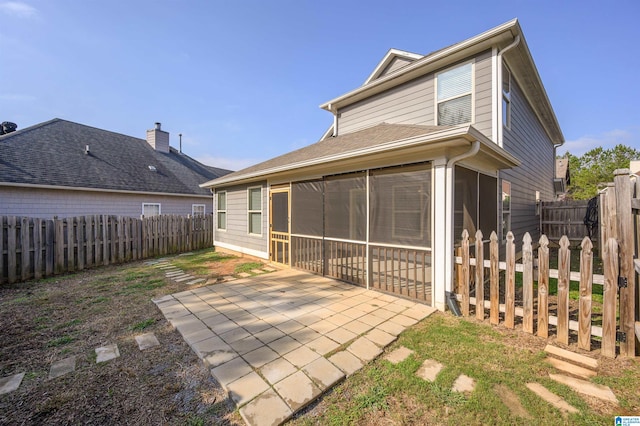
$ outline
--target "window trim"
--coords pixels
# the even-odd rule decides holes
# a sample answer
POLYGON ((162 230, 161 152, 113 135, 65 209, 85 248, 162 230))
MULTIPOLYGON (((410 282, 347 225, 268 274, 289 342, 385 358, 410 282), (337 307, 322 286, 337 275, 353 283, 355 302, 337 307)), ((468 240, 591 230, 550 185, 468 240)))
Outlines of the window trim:
POLYGON ((154 215, 150 216, 146 216, 144 213, 145 206, 158 206, 158 216, 162 214, 161 209, 161 203, 144 203, 143 201, 142 206, 142 213, 141 213, 143 217, 151 217, 156 216, 154 215))
POLYGON ((216 191, 216 229, 220 231, 227 231, 227 191, 225 190, 223 191, 216 191), (225 208, 220 210, 220 195, 224 193, 225 203, 225 208), (220 227, 220 222, 219 218, 221 213, 225 215, 224 227, 220 227))
POLYGON ((460 125, 468 124, 473 125, 475 122, 475 104, 476 98, 475 91, 475 57, 473 59, 458 63, 449 67, 442 69, 435 73, 434 82, 434 121, 435 125, 440 125, 438 119, 438 106, 440 103, 460 98, 471 94, 471 116, 469 122, 455 124, 460 125), (464 66, 469 64, 471 65, 471 87, 469 92, 440 100, 438 97, 438 90, 439 76, 444 73, 452 70, 456 68, 464 66))
POLYGON ((511 182, 502 178, 500 187, 501 195, 500 199, 501 201, 501 224, 502 240, 506 240, 506 236, 511 230, 512 199, 512 186, 511 182), (505 189, 505 184, 508 185, 508 209, 505 210, 505 194, 504 187, 505 189), (507 216, 506 227, 505 226, 505 214, 509 215, 507 216))
POLYGON ((261 237, 263 234, 263 226, 262 222, 263 206, 263 186, 252 186, 247 188, 247 234, 251 236, 257 236, 261 237), (260 189, 260 210, 250 210, 251 195, 251 191, 256 189, 260 189), (251 232, 251 215, 256 213, 260 213, 260 218, 261 216, 260 223, 261 223, 260 228, 260 233, 251 232))
POLYGON ((196 213, 194 212, 194 208, 198 207, 202 207, 203 210, 202 213, 197 213, 197 215, 200 215, 205 216, 206 214, 206 204, 192 204, 192 210, 191 212, 192 216, 196 216, 196 213))
POLYGON ((511 129, 512 113, 512 101, 511 97, 512 89, 512 72, 503 60, 502 67, 502 80, 501 84, 502 100, 502 114, 501 118, 503 127, 510 130, 511 129), (505 70, 507 74, 506 77, 507 77, 508 91, 504 91, 505 85, 505 70))

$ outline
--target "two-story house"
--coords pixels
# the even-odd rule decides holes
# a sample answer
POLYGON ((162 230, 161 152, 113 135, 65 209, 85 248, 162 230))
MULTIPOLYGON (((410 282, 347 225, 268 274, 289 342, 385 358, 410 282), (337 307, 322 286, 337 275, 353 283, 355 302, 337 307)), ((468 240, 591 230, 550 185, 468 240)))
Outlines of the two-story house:
POLYGON ((320 105, 333 115, 333 125, 319 142, 203 184, 215 190, 217 214, 215 245, 376 289, 406 295, 444 310, 446 292, 452 289, 455 245, 465 227, 473 236, 479 228, 487 239, 494 230, 503 241, 509 230, 520 240, 525 232, 537 233, 536 201, 553 199, 555 147, 563 143, 563 136, 517 19, 476 36, 424 56, 393 49, 389 51, 362 86, 320 105))

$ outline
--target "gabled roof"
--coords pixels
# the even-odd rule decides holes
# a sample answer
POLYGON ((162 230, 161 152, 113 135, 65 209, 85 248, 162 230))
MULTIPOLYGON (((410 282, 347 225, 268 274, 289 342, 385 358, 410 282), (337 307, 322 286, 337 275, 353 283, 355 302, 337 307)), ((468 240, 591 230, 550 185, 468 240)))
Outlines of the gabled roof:
POLYGON ((387 52, 383 58, 375 68, 374 70, 365 81, 364 84, 365 85, 385 74, 385 72, 394 61, 402 60, 408 63, 414 62, 414 61, 423 57, 423 56, 415 53, 404 51, 397 49, 392 48, 387 52))
POLYGON ((369 78, 365 84, 349 92, 322 104, 320 107, 334 113, 339 109, 424 75, 438 70, 474 55, 492 48, 502 49, 519 37, 520 41, 517 46, 505 54, 505 58, 532 107, 554 144, 560 144, 564 143, 564 137, 536 67, 517 19, 513 20, 466 40, 433 52, 393 72, 375 79, 369 78))
MULTIPOLYGON (((517 159, 492 142, 471 126, 432 126, 382 123, 365 129, 335 137, 330 137, 310 145, 202 184, 203 187, 213 188, 225 185, 260 180, 278 173, 286 172, 353 159, 382 154, 387 156, 390 151, 414 148, 423 148, 438 143, 448 143, 454 139, 471 141, 480 140, 483 144, 481 152, 485 155, 494 159, 504 167, 514 167, 520 163, 517 159)), ((341 173, 338 169, 333 168, 333 173, 341 173)))
POLYGON ((199 187, 201 183, 227 174, 231 171, 204 165, 173 148, 167 153, 158 152, 143 139, 112 132, 60 119, 54 119, 0 137, 0 184, 16 185, 57 186, 77 189, 82 188, 117 191, 193 195, 209 195, 208 191, 199 187), (85 154, 85 148, 88 144, 90 153, 85 154))

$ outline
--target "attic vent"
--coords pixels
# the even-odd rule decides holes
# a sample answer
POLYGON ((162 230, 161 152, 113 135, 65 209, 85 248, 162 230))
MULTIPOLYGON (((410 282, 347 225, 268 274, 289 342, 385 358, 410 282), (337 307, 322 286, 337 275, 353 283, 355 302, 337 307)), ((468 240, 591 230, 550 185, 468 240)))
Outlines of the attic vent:
POLYGON ((155 172, 157 171, 157 168, 155 166, 151 165, 149 165, 148 168, 150 171, 155 172))

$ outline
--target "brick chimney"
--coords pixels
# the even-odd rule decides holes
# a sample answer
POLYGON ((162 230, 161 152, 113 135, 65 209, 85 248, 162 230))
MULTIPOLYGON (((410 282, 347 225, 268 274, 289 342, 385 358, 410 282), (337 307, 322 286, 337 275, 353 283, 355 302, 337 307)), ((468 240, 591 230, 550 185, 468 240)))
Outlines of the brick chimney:
POLYGON ((156 121, 155 125, 155 129, 147 130, 146 137, 146 141, 157 151, 167 153, 169 152, 169 133, 161 130, 161 123, 156 121))

